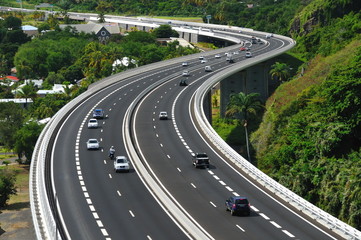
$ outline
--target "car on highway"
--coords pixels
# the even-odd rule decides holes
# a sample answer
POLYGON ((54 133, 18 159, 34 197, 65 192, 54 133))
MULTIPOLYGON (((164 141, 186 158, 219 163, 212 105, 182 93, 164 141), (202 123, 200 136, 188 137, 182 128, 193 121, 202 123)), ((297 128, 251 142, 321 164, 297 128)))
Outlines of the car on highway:
POLYGON ((215 57, 215 58, 219 59, 217 58, 221 58, 221 55, 220 54, 216 54, 215 57))
POLYGON ((99 108, 100 109, 95 109, 93 112, 93 118, 100 119, 104 118, 104 112, 103 110, 99 108))
POLYGON ((245 57, 247 58, 251 58, 252 57, 252 53, 250 52, 246 52, 245 57))
POLYGON ((193 166, 197 168, 202 167, 209 168, 209 158, 207 154, 205 153, 195 153, 195 155, 193 157, 192 162, 193 166))
POLYGON ((240 51, 246 51, 246 47, 242 47, 241 46, 240 51))
POLYGON ((201 62, 202 64, 208 62, 208 60, 206 59, 202 59, 201 62))
POLYGON ((87 149, 90 150, 96 150, 100 148, 100 145, 98 140, 96 139, 88 139, 88 141, 86 143, 87 149))
POLYGON ((211 66, 205 66, 205 72, 212 72, 212 70, 211 66))
POLYGON ((184 67, 189 66, 189 63, 187 62, 183 62, 182 65, 184 67))
POLYGON ((117 156, 114 161, 114 171, 117 172, 126 171, 124 172, 129 172, 130 169, 129 162, 125 156, 117 156))
POLYGON ((90 120, 89 118, 88 124, 88 128, 98 128, 98 123, 97 119, 93 118, 91 118, 90 120))
POLYGON ((159 114, 159 119, 162 120, 167 120, 168 118, 167 112, 165 111, 161 111, 159 114))
POLYGON ((234 51, 233 53, 234 55, 238 55, 239 53, 239 51, 234 51))
POLYGON ((184 79, 182 79, 179 84, 179 86, 187 86, 188 85, 186 80, 184 79))
POLYGON ((199 59, 199 60, 203 60, 204 58, 204 56, 200 56, 199 59))
POLYGON ((182 76, 186 76, 186 77, 190 76, 190 72, 188 70, 184 70, 182 73, 182 76))
POLYGON ((225 201, 226 211, 230 211, 232 216, 240 214, 245 214, 243 215, 249 216, 251 211, 249 202, 247 198, 246 197, 236 196, 232 196, 225 201))

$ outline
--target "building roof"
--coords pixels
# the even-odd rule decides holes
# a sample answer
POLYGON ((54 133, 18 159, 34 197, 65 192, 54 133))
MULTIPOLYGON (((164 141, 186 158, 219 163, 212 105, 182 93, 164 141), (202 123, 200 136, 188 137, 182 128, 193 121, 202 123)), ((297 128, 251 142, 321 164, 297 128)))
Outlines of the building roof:
POLYGON ((23 25, 22 28, 23 31, 37 31, 38 29, 39 28, 29 25, 23 25))
POLYGON ((14 98, 12 99, 0 99, 0 102, 9 102, 20 103, 24 104, 27 103, 31 103, 33 102, 31 98, 27 98, 27 100, 24 98, 14 98))
POLYGON ((58 26, 62 29, 64 29, 68 26, 75 28, 78 32, 93 33, 91 32, 98 33, 103 27, 111 34, 120 34, 120 29, 117 23, 90 23, 86 24, 61 24, 58 26))
POLYGON ((9 76, 11 75, 7 76, 3 77, 5 78, 0 78, 0 80, 8 79, 12 81, 19 81, 19 79, 17 77, 13 76, 9 76))

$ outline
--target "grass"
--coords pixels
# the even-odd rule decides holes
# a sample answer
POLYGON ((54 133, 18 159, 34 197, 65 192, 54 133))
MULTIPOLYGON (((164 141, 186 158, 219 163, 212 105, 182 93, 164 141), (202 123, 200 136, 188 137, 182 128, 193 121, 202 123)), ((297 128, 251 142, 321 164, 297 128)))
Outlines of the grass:
POLYGON ((4 160, 14 157, 16 157, 16 155, 14 154, 3 154, 5 155, 0 155, 0 160, 4 160))
POLYGON ((10 198, 7 203, 6 209, 9 210, 14 210, 25 207, 29 204, 29 171, 30 167, 29 165, 25 165, 13 164, 15 165, 4 166, 0 166, 0 168, 6 168, 10 170, 14 170, 16 173, 16 182, 17 194, 15 195, 11 195, 10 198))

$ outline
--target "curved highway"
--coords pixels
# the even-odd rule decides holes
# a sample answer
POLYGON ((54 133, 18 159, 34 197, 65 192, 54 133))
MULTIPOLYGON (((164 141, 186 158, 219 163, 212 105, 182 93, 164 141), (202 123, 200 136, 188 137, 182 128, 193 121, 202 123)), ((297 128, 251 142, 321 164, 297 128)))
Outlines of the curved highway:
MULTIPOLYGON (((68 239, 240 239, 336 239, 340 237, 309 219, 268 192, 252 180, 213 148, 196 128, 191 107, 195 91, 208 78, 219 71, 247 60, 242 52, 234 56, 235 64, 229 64, 225 59, 224 50, 217 50, 221 55, 221 59, 216 59, 213 53, 204 53, 209 62, 202 65, 198 59, 201 54, 184 57, 191 64, 187 67, 182 67, 180 61, 169 60, 163 66, 145 70, 141 73, 121 80, 93 94, 69 113, 57 133, 52 152, 52 175, 53 187, 56 191, 57 206, 60 211, 60 218, 68 239), (125 136, 125 117, 130 105, 136 105, 130 128, 133 142, 142 163, 172 203, 165 204, 147 182, 130 155, 125 136), (250 217, 232 217, 225 209, 225 199, 234 195, 248 196, 252 210, 250 217), (114 173, 113 168, 113 161, 107 158, 108 150, 112 144, 116 147, 116 155, 126 155, 130 161, 131 169, 129 173, 114 173), (193 152, 206 152, 212 161, 209 169, 196 169, 190 164, 193 152), (105 118, 98 121, 100 125, 97 129, 87 129, 87 123, 96 107, 105 110, 105 118), (171 210, 176 207, 201 235, 194 235, 171 210), (97 138, 100 142, 101 149, 89 151, 86 147, 86 141, 91 138, 97 138), (168 111, 169 120, 158 120, 159 111, 168 111), (149 87, 153 88, 138 103, 134 100, 149 87), (184 87, 179 86, 179 80, 187 78, 188 86, 184 87), (213 71, 208 73, 204 72, 204 65, 212 65, 213 71), (190 77, 180 76, 184 69, 190 69, 190 77)), ((283 47, 290 43, 274 37, 252 47, 252 53, 254 58, 269 51, 283 47)), ((229 52, 235 51, 241 45, 237 45, 229 52)), ((243 40, 251 40, 240 35, 243 40)))

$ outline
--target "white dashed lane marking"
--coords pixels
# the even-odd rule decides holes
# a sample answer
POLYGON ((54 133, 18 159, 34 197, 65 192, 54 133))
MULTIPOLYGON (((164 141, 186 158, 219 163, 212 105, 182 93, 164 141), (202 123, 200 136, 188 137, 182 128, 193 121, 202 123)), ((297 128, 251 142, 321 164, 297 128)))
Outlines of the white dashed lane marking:
POLYGON ((241 227, 238 225, 235 226, 241 230, 241 231, 245 232, 245 230, 241 227))
POLYGON ((277 228, 281 228, 281 226, 276 223, 277 222, 271 221, 269 222, 277 228))
POLYGON ((285 234, 292 238, 296 237, 290 233, 286 230, 282 230, 285 234))
POLYGON ((135 217, 134 213, 130 210, 129 211, 130 215, 133 217, 135 217))
POLYGON ((264 214, 262 213, 258 214, 264 218, 264 219, 269 220, 270 220, 270 218, 264 214))

